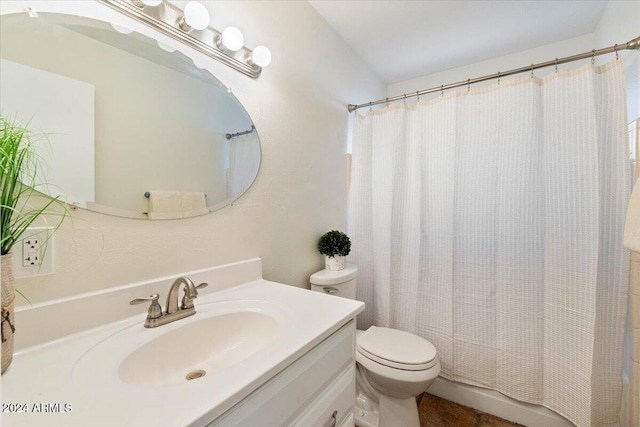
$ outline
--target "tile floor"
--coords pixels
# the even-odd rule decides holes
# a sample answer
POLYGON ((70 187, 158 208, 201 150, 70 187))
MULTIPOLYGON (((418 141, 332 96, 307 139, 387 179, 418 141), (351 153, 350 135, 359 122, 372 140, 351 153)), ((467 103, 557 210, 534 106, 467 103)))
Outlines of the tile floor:
POLYGON ((481 412, 426 393, 424 393, 419 403, 419 408, 420 423, 421 427, 524 427, 522 425, 510 422, 492 415, 481 412))

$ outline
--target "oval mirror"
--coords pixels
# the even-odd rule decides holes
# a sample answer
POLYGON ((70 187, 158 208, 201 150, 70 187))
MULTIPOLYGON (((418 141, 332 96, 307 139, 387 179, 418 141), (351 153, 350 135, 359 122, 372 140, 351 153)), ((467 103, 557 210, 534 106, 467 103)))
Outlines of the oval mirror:
POLYGON ((245 192, 257 176, 260 163, 260 144, 252 120, 236 97, 208 71, 197 67, 191 59, 143 35, 104 22, 83 17, 42 12, 35 19, 24 13, 1 16, 0 25, 0 111, 6 116, 29 122, 29 128, 46 136, 38 145, 44 168, 45 192, 52 196, 60 196, 70 204, 99 212, 133 218, 166 219, 181 218, 204 214, 230 204, 245 192))

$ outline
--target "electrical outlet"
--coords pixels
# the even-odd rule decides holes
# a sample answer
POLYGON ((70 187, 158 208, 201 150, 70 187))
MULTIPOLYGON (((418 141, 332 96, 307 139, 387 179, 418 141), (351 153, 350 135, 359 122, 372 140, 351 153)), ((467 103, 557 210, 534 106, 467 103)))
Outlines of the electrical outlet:
POLYGON ((22 259, 23 267, 31 267, 40 265, 40 242, 41 242, 39 234, 37 234, 30 237, 23 238, 22 253, 22 259))
POLYGON ((49 227, 33 227, 27 229, 20 240, 14 247, 13 255, 14 273, 15 278, 53 274, 53 228, 49 227))

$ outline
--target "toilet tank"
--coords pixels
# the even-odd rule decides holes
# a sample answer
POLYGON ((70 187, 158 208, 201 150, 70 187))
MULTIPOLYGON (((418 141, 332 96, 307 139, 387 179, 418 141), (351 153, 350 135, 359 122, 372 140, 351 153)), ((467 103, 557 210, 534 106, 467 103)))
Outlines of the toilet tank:
POLYGON ((318 271, 310 276, 311 290, 320 292, 355 300, 356 298, 356 286, 357 266, 345 262, 345 269, 336 271, 326 269, 318 271))

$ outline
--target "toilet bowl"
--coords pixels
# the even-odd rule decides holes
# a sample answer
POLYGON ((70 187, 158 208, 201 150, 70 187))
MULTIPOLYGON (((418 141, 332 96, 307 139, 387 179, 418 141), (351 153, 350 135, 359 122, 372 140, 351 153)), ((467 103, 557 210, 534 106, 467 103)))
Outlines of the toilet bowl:
MULTIPOLYGON (((440 372, 440 365, 435 347, 428 341, 408 332, 387 328, 372 326, 365 331, 357 330, 356 341, 356 403, 355 412, 356 424, 360 427, 419 427, 419 419, 415 397, 427 390, 440 372)), ((357 267, 351 264, 346 264, 345 269, 338 271, 323 270, 313 274, 310 279, 312 290, 355 300, 357 267)))
POLYGON ((396 426, 419 427, 419 419, 415 397, 428 389, 440 372, 440 366, 435 347, 429 342, 415 335, 403 331, 372 326, 366 331, 358 331, 356 342, 357 377, 356 422, 359 427, 387 427, 396 426))

